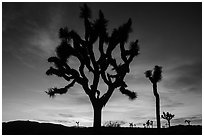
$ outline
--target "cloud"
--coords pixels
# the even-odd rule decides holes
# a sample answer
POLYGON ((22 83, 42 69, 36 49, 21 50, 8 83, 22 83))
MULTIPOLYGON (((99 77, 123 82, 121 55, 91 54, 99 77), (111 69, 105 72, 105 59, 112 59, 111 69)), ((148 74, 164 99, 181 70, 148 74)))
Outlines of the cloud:
POLYGON ((53 37, 56 35, 52 35, 48 30, 38 29, 40 30, 33 30, 33 35, 27 39, 28 42, 27 43, 32 46, 30 46, 31 50, 29 51, 35 53, 35 55, 47 57, 55 52, 54 51, 55 47, 59 44, 58 43, 57 37, 53 37), (41 54, 38 52, 34 52, 37 51, 33 49, 41 50, 42 53, 41 54), (42 54, 43 53, 45 54, 42 54))
POLYGON ((70 123, 74 123, 72 121, 64 120, 54 120, 54 122, 59 123, 65 124, 70 123))
POLYGON ((59 116, 67 118, 68 117, 74 117, 74 115, 70 114, 59 113, 59 116))
POLYGON ((3 20, 2 24, 3 28, 2 36, 4 40, 3 41, 3 60, 8 60, 11 58, 8 56, 4 56, 9 54, 16 58, 26 66, 33 68, 37 66, 43 59, 46 63, 46 60, 49 56, 54 55, 55 48, 58 44, 58 30, 61 25, 62 20, 61 15, 61 11, 62 12, 60 8, 52 5, 53 4, 47 4, 49 5, 43 3, 39 4, 35 3, 17 3, 19 4, 11 3, 3 3, 3 20))
POLYGON ((172 107, 176 107, 184 105, 184 103, 172 102, 174 103, 163 105, 160 107, 168 108, 172 107))
POLYGON ((168 77, 165 79, 164 86, 168 89, 176 90, 182 92, 188 92, 201 93, 202 89, 201 91, 202 72, 202 63, 200 62, 193 62, 195 63, 187 64, 183 64, 172 69, 168 72, 169 77, 168 77))
POLYGON ((149 79, 146 78, 144 74, 144 72, 140 72, 139 74, 135 73, 129 74, 126 75, 125 80, 127 83, 127 84, 142 85, 147 85, 151 84, 149 80, 149 79))

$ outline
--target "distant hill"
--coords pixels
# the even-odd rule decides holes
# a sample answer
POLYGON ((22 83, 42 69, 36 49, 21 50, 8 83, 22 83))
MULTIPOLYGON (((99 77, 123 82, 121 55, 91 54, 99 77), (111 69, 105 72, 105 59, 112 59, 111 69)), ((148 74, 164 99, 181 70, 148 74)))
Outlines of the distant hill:
POLYGON ((3 122, 2 125, 2 134, 5 135, 89 135, 93 134, 98 135, 155 135, 159 134, 164 135, 201 135, 202 133, 202 126, 186 126, 182 125, 174 126, 170 128, 163 128, 158 131, 156 128, 133 128, 123 127, 119 128, 107 127, 103 127, 99 129, 95 129, 91 127, 67 127, 62 125, 56 124, 46 123, 42 123, 30 121, 12 121, 10 122, 3 122))

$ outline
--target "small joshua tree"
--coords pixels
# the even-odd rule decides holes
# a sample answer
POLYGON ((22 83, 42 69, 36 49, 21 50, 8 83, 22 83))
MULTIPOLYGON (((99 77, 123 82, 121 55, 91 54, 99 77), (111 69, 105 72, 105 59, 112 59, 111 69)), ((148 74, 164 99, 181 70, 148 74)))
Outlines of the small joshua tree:
POLYGON ((143 127, 146 128, 146 124, 144 122, 143 127))
POLYGON ((146 125, 148 129, 150 126, 150 120, 147 120, 146 125))
POLYGON ((153 129, 153 121, 150 121, 150 125, 152 126, 153 129))
POLYGON ((130 122, 129 125, 129 127, 133 128, 133 122, 130 122))
POLYGON ((77 127, 79 127, 79 121, 76 121, 77 127))
POLYGON ((163 115, 161 115, 162 118, 167 120, 168 124, 169 128, 170 126, 170 122, 171 120, 175 115, 168 112, 167 113, 163 112, 163 115))
POLYGON ((189 126, 191 122, 190 120, 189 120, 185 120, 185 124, 186 122, 189 126))
POLYGON ((156 99, 156 114, 157 124, 157 128, 160 128, 161 127, 160 118, 160 99, 159 95, 157 91, 157 84, 160 80, 161 82, 162 77, 161 72, 162 74, 162 67, 160 66, 156 66, 155 65, 154 70, 149 70, 145 72, 145 76, 148 78, 149 78, 150 81, 153 85, 153 93, 156 99))
POLYGON ((91 11, 89 7, 85 3, 81 10, 80 17, 84 22, 85 30, 82 38, 75 30, 71 30, 66 27, 59 30, 59 37, 61 41, 60 45, 56 49, 56 56, 48 58, 48 62, 53 63, 55 67, 50 67, 45 74, 50 75, 55 75, 63 78, 68 82, 66 86, 61 88, 54 87, 49 89, 45 92, 51 97, 53 97, 58 94, 66 94, 70 88, 74 86, 76 83, 82 86, 84 93, 88 96, 93 107, 94 112, 93 125, 95 127, 101 127, 101 113, 102 109, 107 103, 111 97, 115 89, 123 94, 128 96, 132 100, 136 98, 137 96, 136 92, 131 91, 127 89, 127 85, 124 81, 126 74, 130 72, 130 65, 133 60, 139 53, 138 39, 129 43, 129 49, 126 45, 129 35, 131 31, 132 20, 130 19, 124 24, 117 28, 115 28, 110 36, 107 32, 107 24, 108 22, 105 18, 103 13, 100 9, 98 19, 91 21, 91 11), (70 57, 75 57, 79 61, 79 65, 77 67, 69 62, 70 57), (116 57, 113 55, 114 51, 118 46, 120 50, 119 54, 121 61, 116 61, 116 57), (107 85, 107 89, 103 94, 98 89, 100 83, 107 85), (92 77, 88 77, 88 74, 92 74, 92 77))

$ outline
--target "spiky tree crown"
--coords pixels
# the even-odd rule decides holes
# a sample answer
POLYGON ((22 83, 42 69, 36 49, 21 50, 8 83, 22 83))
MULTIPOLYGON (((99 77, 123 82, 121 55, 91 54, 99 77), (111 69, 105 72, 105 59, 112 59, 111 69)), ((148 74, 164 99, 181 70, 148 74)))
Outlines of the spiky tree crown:
POLYGON ((188 123, 190 126, 191 121, 189 120, 185 120, 185 123, 188 123))
POLYGON ((99 82, 99 78, 101 78, 109 88, 107 92, 100 98, 96 98, 101 100, 103 105, 105 105, 112 93, 114 89, 118 88, 121 93, 127 95, 131 99, 135 99, 138 95, 134 92, 126 89, 127 85, 124 80, 125 75, 130 72, 129 66, 135 56, 139 55, 138 39, 130 43, 129 49, 126 49, 124 43, 126 43, 128 39, 129 33, 132 31, 131 26, 132 22, 130 18, 125 24, 121 25, 118 29, 114 29, 110 37, 107 32, 107 25, 108 21, 105 19, 104 15, 100 9, 99 14, 99 18, 93 21, 90 21, 91 11, 86 4, 82 8, 81 6, 80 18, 84 19, 85 33, 84 38, 81 38, 74 30, 70 30, 66 27, 59 30, 59 37, 61 41, 60 45, 56 49, 56 56, 48 58, 48 62, 53 63, 55 67, 50 67, 45 74, 50 75, 55 75, 63 78, 69 82, 69 84, 62 88, 50 88, 46 93, 52 97, 58 94, 63 94, 67 93, 68 89, 75 85, 75 83, 81 84, 85 92, 90 98, 91 102, 92 101, 96 100, 95 94, 101 95, 97 89, 99 82), (120 44, 121 56, 123 63, 119 64, 117 63, 115 58, 112 57, 112 51, 120 44), (69 58, 72 56, 76 57, 79 61, 80 65, 78 69, 73 69, 69 63, 69 58), (93 48, 94 44, 99 39, 99 51, 101 56, 96 60, 93 48), (85 68, 94 75, 92 85, 86 75, 85 68), (108 68, 111 67, 114 74, 109 73, 108 68))
POLYGON ((161 116, 162 118, 168 120, 166 121, 170 121, 175 115, 168 112, 165 113, 164 111, 162 116, 161 114, 161 116))
POLYGON ((160 81, 161 81, 162 77, 162 67, 157 65, 156 65, 153 70, 148 70, 145 72, 145 76, 150 79, 150 80, 152 83, 156 83, 160 81))
POLYGON ((91 12, 90 8, 86 5, 88 4, 84 4, 81 8, 80 6, 81 13, 80 11, 80 18, 91 18, 91 12))

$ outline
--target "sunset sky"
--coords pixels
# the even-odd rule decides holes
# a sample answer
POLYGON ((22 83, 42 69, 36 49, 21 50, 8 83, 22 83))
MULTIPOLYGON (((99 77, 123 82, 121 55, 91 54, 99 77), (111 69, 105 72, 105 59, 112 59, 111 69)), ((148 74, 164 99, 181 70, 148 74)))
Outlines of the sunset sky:
MULTIPOLYGON (((105 18, 109 20, 108 27, 109 34, 111 34, 113 28, 117 28, 128 20, 128 18, 132 18, 132 27, 133 31, 130 35, 129 40, 139 39, 140 55, 135 58, 130 67, 131 71, 125 79, 129 88, 137 92, 138 98, 132 101, 116 90, 102 112, 102 119, 103 123, 109 120, 119 120, 127 122, 133 122, 140 126, 149 119, 154 121, 156 125, 155 112, 155 98, 152 91, 152 86, 149 80, 145 77, 144 73, 146 70, 153 69, 155 65, 161 65, 163 68, 163 79, 158 85, 158 89, 161 99, 161 112, 168 111, 176 115, 172 121, 172 125, 183 124, 185 119, 190 119, 192 124, 202 124, 202 7, 201 3, 87 3, 92 10, 93 20, 97 18, 99 9, 103 11, 105 18)), ((58 123, 66 125, 76 125, 75 122, 79 121, 81 126, 92 126, 93 118, 93 110, 90 102, 80 85, 76 84, 66 95, 58 95, 52 100, 44 91, 51 87, 62 87, 66 85, 66 81, 55 76, 46 76, 45 72, 52 65, 47 62, 47 58, 55 55, 55 47, 59 44, 58 33, 59 28, 66 26, 77 31, 82 37, 84 34, 83 20, 79 18, 79 8, 84 3, 3 3, 2 6, 2 71, 2 117, 3 121, 20 120, 33 120, 41 122, 47 122, 58 123)), ((102 82, 99 89, 103 91, 105 86, 102 82)), ((75 64, 75 60, 70 60, 70 63, 75 64)), ((162 126, 167 122, 162 119, 162 126)))

